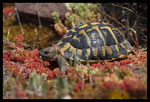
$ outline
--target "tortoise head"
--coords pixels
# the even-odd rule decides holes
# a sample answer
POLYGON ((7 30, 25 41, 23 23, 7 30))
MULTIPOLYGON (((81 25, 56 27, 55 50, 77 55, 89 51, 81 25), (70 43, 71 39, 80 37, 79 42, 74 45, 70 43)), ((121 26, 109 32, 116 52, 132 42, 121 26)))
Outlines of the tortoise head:
POLYGON ((39 55, 40 56, 41 56, 43 60, 48 61, 55 61, 57 59, 58 53, 57 48, 54 44, 53 46, 45 48, 40 50, 39 55))

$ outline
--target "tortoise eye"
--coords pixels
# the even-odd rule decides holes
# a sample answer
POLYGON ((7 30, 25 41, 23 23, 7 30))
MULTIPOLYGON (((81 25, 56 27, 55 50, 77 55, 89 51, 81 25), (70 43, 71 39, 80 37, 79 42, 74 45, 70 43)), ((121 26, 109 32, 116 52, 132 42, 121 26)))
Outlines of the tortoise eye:
POLYGON ((44 54, 49 54, 49 51, 45 51, 44 54))

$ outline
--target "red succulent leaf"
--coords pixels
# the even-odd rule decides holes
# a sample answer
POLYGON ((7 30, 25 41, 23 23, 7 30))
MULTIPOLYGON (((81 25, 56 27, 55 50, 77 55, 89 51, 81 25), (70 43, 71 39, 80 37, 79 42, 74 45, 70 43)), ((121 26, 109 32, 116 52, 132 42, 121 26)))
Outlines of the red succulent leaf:
POLYGON ((104 61, 105 67, 109 69, 111 69, 113 67, 114 63, 112 62, 110 62, 104 61))
POLYGON ((133 78, 129 77, 125 77, 123 80, 123 82, 125 85, 128 91, 132 93, 132 92, 136 92, 138 90, 144 90, 146 94, 147 90, 147 88, 145 84, 140 80, 133 78))
POLYGON ((8 46, 13 49, 17 49, 18 48, 14 45, 12 44, 8 46))
POLYGON ((126 65, 130 63, 132 63, 132 61, 128 59, 124 60, 122 60, 120 61, 120 65, 126 65))
POLYGON ((11 12, 13 15, 14 11, 13 8, 6 8, 4 9, 3 10, 3 16, 5 16, 5 17, 10 15, 11 12))

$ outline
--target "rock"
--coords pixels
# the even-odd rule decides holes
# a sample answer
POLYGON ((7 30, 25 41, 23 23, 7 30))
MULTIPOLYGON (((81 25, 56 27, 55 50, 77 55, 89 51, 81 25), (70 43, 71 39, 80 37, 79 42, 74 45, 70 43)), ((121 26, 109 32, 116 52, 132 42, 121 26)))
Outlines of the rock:
POLYGON ((67 8, 64 3, 15 3, 15 7, 16 7, 22 24, 22 22, 25 23, 29 23, 27 22, 33 23, 37 25, 39 25, 39 21, 38 16, 39 15, 41 21, 41 25, 48 26, 50 27, 51 24, 54 23, 52 18, 51 13, 56 12, 60 13, 59 14, 60 19, 63 20, 65 19, 65 13, 67 9, 67 8))

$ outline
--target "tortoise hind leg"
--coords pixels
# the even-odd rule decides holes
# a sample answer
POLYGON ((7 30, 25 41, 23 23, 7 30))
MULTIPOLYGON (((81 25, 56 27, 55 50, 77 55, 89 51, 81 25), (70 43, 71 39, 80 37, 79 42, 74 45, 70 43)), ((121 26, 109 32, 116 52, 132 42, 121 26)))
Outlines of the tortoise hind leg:
POLYGON ((69 63, 68 62, 63 56, 59 55, 58 58, 57 62, 58 62, 59 67, 62 72, 66 72, 64 71, 69 67, 69 63))
POLYGON ((135 51, 131 51, 130 53, 134 55, 136 55, 135 51))

